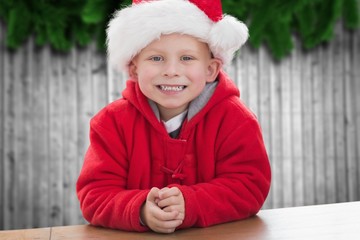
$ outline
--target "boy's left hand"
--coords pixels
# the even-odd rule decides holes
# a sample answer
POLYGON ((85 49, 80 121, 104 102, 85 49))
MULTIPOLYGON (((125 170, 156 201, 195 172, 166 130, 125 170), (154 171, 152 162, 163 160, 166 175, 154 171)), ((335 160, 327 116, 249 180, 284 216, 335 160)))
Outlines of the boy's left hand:
POLYGON ((158 206, 166 212, 171 212, 176 211, 180 214, 176 217, 177 220, 181 220, 183 221, 185 217, 185 202, 182 193, 179 188, 175 187, 170 188, 166 187, 161 189, 158 193, 158 199, 156 199, 156 202, 158 206))

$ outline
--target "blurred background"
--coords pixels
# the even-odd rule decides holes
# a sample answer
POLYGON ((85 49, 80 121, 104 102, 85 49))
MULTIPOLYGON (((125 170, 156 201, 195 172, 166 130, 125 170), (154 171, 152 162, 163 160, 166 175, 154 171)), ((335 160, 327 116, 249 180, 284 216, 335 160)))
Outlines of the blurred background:
MULTIPOLYGON (((265 142, 272 166, 273 178, 270 194, 263 208, 275 208, 360 200, 360 61, 359 0, 320 0, 284 1, 247 0, 241 1, 223 0, 223 11, 241 19, 249 26, 250 39, 226 69, 239 87, 242 99, 257 116, 262 127, 265 142)), ((75 191, 75 185, 88 144, 89 119, 105 105, 121 96, 121 92, 125 85, 126 76, 112 71, 107 65, 104 47, 106 25, 111 13, 130 2, 117 0, 101 1, 97 0, 87 1, 24 1, 2 0, 0 4, 0 230, 81 224, 85 222, 82 217, 75 191)))

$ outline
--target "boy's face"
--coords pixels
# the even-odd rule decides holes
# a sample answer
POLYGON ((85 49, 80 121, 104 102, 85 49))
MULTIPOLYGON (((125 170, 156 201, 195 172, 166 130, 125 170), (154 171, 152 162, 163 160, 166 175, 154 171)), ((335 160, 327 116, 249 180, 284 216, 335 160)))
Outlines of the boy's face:
POLYGON ((191 36, 178 34, 171 34, 169 35, 162 35, 159 40, 156 40, 143 49, 133 60, 129 66, 130 77, 139 83, 140 88, 144 95, 155 102, 158 106, 162 120, 167 120, 179 114, 184 111, 192 100, 199 96, 207 82, 213 82, 216 78, 219 72, 221 64, 220 60, 211 58, 211 54, 207 44, 202 42, 191 36))

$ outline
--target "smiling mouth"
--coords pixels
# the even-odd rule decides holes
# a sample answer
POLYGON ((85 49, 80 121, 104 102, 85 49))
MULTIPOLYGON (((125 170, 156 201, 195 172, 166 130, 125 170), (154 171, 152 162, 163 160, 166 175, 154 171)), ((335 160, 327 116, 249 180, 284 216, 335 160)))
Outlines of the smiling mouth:
POLYGON ((186 86, 180 85, 176 86, 162 85, 158 85, 158 88, 163 91, 164 91, 178 92, 183 90, 187 87, 186 86))

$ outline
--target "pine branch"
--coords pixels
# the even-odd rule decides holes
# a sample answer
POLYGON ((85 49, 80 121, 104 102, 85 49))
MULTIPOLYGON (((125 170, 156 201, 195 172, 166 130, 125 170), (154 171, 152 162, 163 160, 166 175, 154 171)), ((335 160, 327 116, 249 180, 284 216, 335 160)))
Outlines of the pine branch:
MULTIPOLYGON (((333 31, 337 22, 344 20, 345 28, 356 30, 360 27, 360 8, 359 0, 300 0, 296 1, 280 0, 244 0, 240 1, 234 0, 222 0, 224 13, 233 15, 246 23, 249 27, 251 45, 256 48, 262 45, 267 45, 276 59, 280 59, 290 53, 293 48, 292 35, 298 34, 304 47, 310 49, 326 41, 330 41, 333 36, 333 31)), ((24 43, 28 37, 34 35, 38 45, 50 44, 54 49, 65 51, 76 45, 84 46, 96 39, 100 50, 105 48, 105 32, 108 22, 114 11, 130 4, 132 0, 109 0, 105 1, 97 0, 65 0, 61 1, 41 0, 0 0, 0 17, 7 26, 6 46, 16 49, 24 43)))

